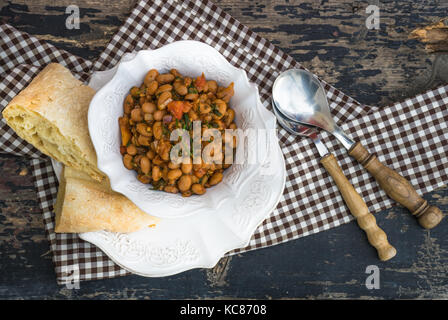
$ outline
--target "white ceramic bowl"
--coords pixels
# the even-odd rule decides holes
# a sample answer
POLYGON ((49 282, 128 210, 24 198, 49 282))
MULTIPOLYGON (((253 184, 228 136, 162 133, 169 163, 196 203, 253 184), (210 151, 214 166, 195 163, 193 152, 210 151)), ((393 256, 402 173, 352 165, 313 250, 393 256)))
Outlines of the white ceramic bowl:
POLYGON ((131 87, 140 86, 147 72, 152 68, 164 73, 175 67, 181 74, 197 78, 203 71, 206 78, 216 80, 218 84, 227 86, 233 81, 235 94, 230 101, 230 105, 235 111, 235 122, 240 129, 263 129, 272 128, 272 123, 267 126, 266 120, 267 112, 261 103, 257 87, 249 81, 244 70, 235 68, 215 49, 203 43, 195 41, 177 41, 154 51, 144 50, 126 56, 119 64, 111 80, 98 91, 91 102, 88 115, 89 132, 97 154, 99 169, 109 177, 112 189, 126 196, 145 212, 163 218, 177 218, 200 212, 217 210, 225 200, 238 197, 244 185, 257 171, 266 158, 268 148, 267 144, 257 144, 239 143, 238 148, 247 148, 246 156, 258 152, 259 157, 257 163, 234 164, 224 172, 223 182, 207 190, 206 194, 199 196, 183 197, 179 194, 174 194, 151 190, 149 186, 138 181, 135 172, 124 167, 119 149, 121 141, 118 118, 123 115, 123 102, 131 87))
MULTIPOLYGON (((262 165, 250 176, 245 180, 237 197, 233 197, 212 211, 202 210, 196 214, 172 219, 164 219, 154 228, 144 228, 136 232, 125 234, 102 231, 78 234, 80 238, 97 246, 103 251, 116 263, 129 271, 143 276, 158 277, 170 275, 194 268, 205 267, 213 267, 225 253, 231 250, 247 246, 256 228, 275 208, 283 192, 286 176, 285 163, 276 136, 272 135, 267 144, 267 155, 262 165)), ((102 109, 96 111, 98 119, 90 119, 90 131, 100 142, 96 141, 97 154, 110 152, 115 153, 119 145, 119 137, 115 137, 115 130, 112 136, 102 130, 95 131, 92 124, 101 124, 107 128, 107 122, 115 124, 118 120, 113 114, 109 116, 111 103, 102 103, 102 109)), ((255 125, 253 119, 261 115, 266 128, 274 130, 276 126, 276 117, 259 104, 258 94, 255 101, 249 105, 253 107, 246 122, 237 119, 239 125, 246 126, 248 124, 255 125)), ((178 49, 187 47, 203 54, 211 54, 216 62, 228 65, 218 53, 204 44, 189 41, 169 45, 178 49)), ((98 91, 110 82, 117 71, 117 66, 109 70, 93 73, 88 85, 98 91)), ((128 53, 122 59, 122 64, 135 58, 136 53, 128 53)), ((244 168, 237 170, 226 172, 231 173, 236 180, 241 181, 237 173, 243 174, 244 168)), ((121 154, 116 165, 121 167, 121 154)), ((116 99, 109 93, 106 99, 116 99)), ((121 101, 120 108, 117 114, 121 114, 121 101)), ((167 69, 173 65, 167 64, 167 69)), ((227 82, 226 78, 222 81, 227 82)))

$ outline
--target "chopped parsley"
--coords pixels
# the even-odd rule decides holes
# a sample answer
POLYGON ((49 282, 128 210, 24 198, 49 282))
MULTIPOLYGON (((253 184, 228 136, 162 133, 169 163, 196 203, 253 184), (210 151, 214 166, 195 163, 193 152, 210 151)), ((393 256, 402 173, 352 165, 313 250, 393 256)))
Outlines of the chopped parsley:
POLYGON ((222 115, 219 111, 217 106, 215 105, 217 104, 211 104, 212 112, 213 113, 219 117, 223 116, 222 115))

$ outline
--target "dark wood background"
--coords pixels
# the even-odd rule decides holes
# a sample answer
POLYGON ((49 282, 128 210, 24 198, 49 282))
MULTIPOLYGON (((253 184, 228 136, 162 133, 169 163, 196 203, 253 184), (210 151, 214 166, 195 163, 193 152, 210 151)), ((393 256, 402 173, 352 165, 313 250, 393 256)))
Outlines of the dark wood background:
MULTIPOLYGON (((446 236, 447 218, 434 231, 423 230, 405 209, 397 206, 376 215, 379 225, 385 230, 399 254, 384 264, 377 259, 375 250, 368 244, 364 234, 353 222, 331 230, 272 247, 254 251, 223 259, 212 269, 196 269, 165 278, 148 278, 130 276, 98 281, 82 282, 78 291, 56 285, 51 253, 45 235, 27 159, 0 153, 0 298, 17 299, 41 298, 106 299, 241 298, 259 298, 274 299, 285 298, 324 299, 331 298, 392 299, 407 298, 448 299, 448 240, 446 236), (364 284, 367 276, 365 272, 367 265, 377 265, 380 270, 381 287, 377 290, 368 290, 364 284)), ((380 30, 368 30, 365 25, 367 1, 333 0, 278 0, 274 1, 218 0, 217 4, 234 17, 291 55, 309 69, 364 104, 385 105, 448 82, 448 55, 427 55, 421 44, 406 37, 413 29, 448 16, 448 1, 369 1, 380 8, 380 30)), ((8 23, 21 30, 87 59, 95 59, 130 12, 136 1, 66 0, 0 0, 0 23, 8 23), (81 30, 66 30, 65 25, 65 7, 72 4, 79 5, 81 13, 81 30)), ((426 195, 426 199, 439 207, 446 213, 448 209, 448 189, 445 187, 426 195)))

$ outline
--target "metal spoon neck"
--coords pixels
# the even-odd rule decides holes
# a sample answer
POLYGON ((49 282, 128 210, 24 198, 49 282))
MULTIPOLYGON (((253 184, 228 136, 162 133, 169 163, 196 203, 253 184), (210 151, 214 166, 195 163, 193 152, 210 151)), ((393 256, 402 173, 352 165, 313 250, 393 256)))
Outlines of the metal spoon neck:
POLYGON ((350 150, 355 143, 355 142, 348 137, 339 127, 335 125, 333 131, 329 132, 334 136, 340 141, 347 150, 350 150))

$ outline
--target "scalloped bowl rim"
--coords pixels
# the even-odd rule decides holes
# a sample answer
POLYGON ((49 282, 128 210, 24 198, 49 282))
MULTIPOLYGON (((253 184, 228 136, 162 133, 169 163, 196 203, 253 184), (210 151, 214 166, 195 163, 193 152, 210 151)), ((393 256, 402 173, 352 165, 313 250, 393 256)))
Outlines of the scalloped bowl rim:
MULTIPOLYGON (((183 207, 184 203, 177 208, 171 208, 168 210, 154 210, 156 204, 141 199, 140 195, 130 191, 128 187, 124 182, 123 176, 115 173, 115 167, 118 163, 117 159, 111 162, 111 158, 104 158, 104 152, 98 151, 102 142, 95 130, 97 130, 96 123, 98 122, 97 113, 102 104, 97 102, 108 92, 115 83, 121 81, 122 77, 131 69, 133 64, 144 62, 144 56, 153 56, 175 48, 203 47, 204 51, 213 52, 214 58, 219 60, 225 68, 231 70, 232 74, 237 75, 233 81, 240 81, 250 93, 245 96, 255 99, 250 107, 255 112, 255 116, 258 120, 257 124, 267 128, 266 124, 262 120, 268 115, 275 124, 275 116, 266 110, 262 104, 260 99, 258 87, 249 81, 245 70, 237 68, 230 64, 217 50, 206 44, 201 42, 188 40, 174 42, 155 50, 140 50, 133 57, 126 61, 121 61, 116 68, 116 72, 110 80, 96 93, 91 102, 89 109, 88 116, 89 132, 97 154, 98 164, 98 168, 107 175, 110 180, 112 190, 123 194, 136 204, 143 211, 162 218, 177 218, 187 216, 202 210, 212 210, 218 208, 224 202, 233 197, 237 197, 242 189, 244 183, 252 176, 257 173, 259 165, 250 167, 251 171, 245 170, 246 177, 243 182, 239 184, 237 189, 232 189, 225 184, 221 183, 227 191, 227 193, 220 192, 218 197, 217 191, 213 197, 213 190, 209 190, 209 195, 208 202, 203 199, 197 199, 198 202, 194 210, 187 211, 183 207)), ((182 197, 178 195, 167 194, 163 196, 170 200, 179 201, 182 197)), ((161 191, 153 191, 148 189, 146 192, 156 193, 160 197, 161 191)), ((120 154, 119 163, 124 168, 120 154)), ((138 182, 137 177, 133 178, 142 186, 146 186, 138 182)), ((122 106, 123 96, 119 105, 122 106)), ((139 84, 144 80, 141 77, 139 84)), ((131 83, 127 90, 133 85, 131 83)), ((238 91, 237 86, 234 91, 238 91)), ((195 202, 188 202, 187 204, 195 202)))

